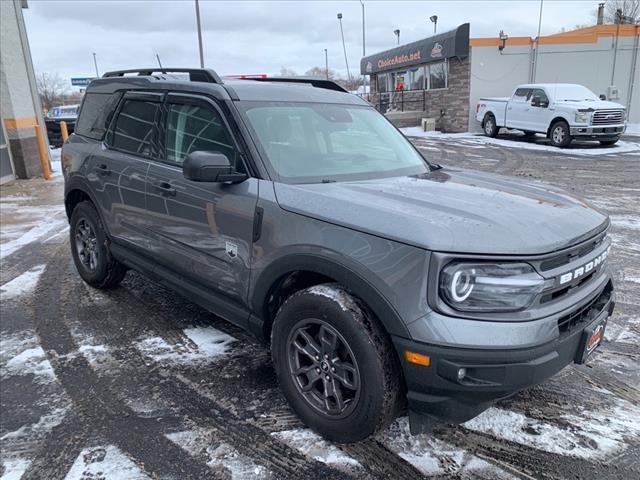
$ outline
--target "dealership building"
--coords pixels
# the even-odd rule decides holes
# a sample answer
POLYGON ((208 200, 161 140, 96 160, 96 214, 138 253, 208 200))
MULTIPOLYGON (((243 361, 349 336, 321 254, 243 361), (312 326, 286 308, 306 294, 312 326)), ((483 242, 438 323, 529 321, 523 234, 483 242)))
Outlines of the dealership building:
POLYGON ((370 86, 368 100, 397 124, 402 126, 417 125, 423 117, 435 119, 436 129, 447 132, 481 131, 474 115, 477 102, 482 96, 509 96, 517 85, 527 83, 575 83, 584 85, 595 93, 625 106, 629 123, 640 123, 640 59, 640 25, 616 24, 602 24, 541 37, 537 40, 529 37, 511 37, 503 33, 496 38, 469 38, 469 24, 463 24, 453 30, 362 58, 361 73, 369 76, 370 86))

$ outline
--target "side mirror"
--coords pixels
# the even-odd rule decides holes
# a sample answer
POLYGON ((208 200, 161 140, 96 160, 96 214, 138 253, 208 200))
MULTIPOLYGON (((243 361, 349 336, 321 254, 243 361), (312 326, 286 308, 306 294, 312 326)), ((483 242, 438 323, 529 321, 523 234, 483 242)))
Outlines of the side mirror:
POLYGON ((600 94, 599 97, 600 100, 605 100, 606 102, 607 98, 605 94, 600 94))
POLYGON ((235 172, 226 155, 218 152, 194 151, 187 155, 183 162, 183 174, 186 179, 199 182, 214 182, 218 183, 229 182, 241 182, 248 178, 246 174, 235 172))

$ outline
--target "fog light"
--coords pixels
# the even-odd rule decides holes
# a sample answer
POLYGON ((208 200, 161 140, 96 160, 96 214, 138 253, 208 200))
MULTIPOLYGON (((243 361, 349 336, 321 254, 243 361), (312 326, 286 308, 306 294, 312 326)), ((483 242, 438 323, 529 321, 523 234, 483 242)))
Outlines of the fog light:
POLYGON ((466 373, 466 368, 459 368, 457 374, 457 378, 458 380, 462 380, 465 378, 467 371, 466 373))

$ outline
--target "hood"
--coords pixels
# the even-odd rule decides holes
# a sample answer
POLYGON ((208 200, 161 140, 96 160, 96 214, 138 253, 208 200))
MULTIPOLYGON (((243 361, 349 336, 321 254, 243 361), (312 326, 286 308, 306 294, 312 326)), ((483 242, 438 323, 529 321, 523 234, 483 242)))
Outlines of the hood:
POLYGON ((570 101, 565 100, 561 101, 557 101, 554 103, 558 106, 568 106, 580 109, 591 109, 595 110, 606 109, 620 109, 625 110, 624 106, 618 103, 614 102, 601 100, 593 101, 589 101, 585 100, 581 101, 570 101))
POLYGON ((296 185, 276 183, 275 190, 278 202, 283 209, 299 214, 433 251, 490 254, 537 254, 548 253, 576 243, 600 232, 608 223, 607 216, 597 211, 583 201, 558 189, 491 174, 463 170, 441 169, 421 176, 399 177, 362 181, 296 185))

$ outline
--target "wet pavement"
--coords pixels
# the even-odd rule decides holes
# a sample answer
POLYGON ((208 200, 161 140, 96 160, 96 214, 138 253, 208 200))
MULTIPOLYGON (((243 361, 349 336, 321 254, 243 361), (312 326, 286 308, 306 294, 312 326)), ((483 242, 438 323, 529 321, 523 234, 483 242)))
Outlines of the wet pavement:
MULTIPOLYGON (((438 163, 500 173, 561 186, 584 197, 611 215, 613 247, 610 260, 617 288, 617 308, 607 327, 605 341, 587 365, 571 365, 548 381, 505 400, 472 421, 460 426, 439 425, 431 435, 410 436, 405 416, 375 438, 347 446, 327 443, 303 426, 288 407, 277 386, 267 347, 247 334, 139 274, 130 271, 119 289, 101 292, 86 286, 77 275, 69 252, 68 231, 62 205, 62 178, 18 182, 1 188, 0 283, 1 316, 0 365, 0 472, 2 479, 159 478, 187 479, 196 478, 487 478, 640 478, 640 433, 640 243, 640 152, 587 155, 480 143, 473 137, 433 137, 413 139, 426 156, 438 163)), ((640 138, 627 137, 626 143, 640 143, 640 138)))

